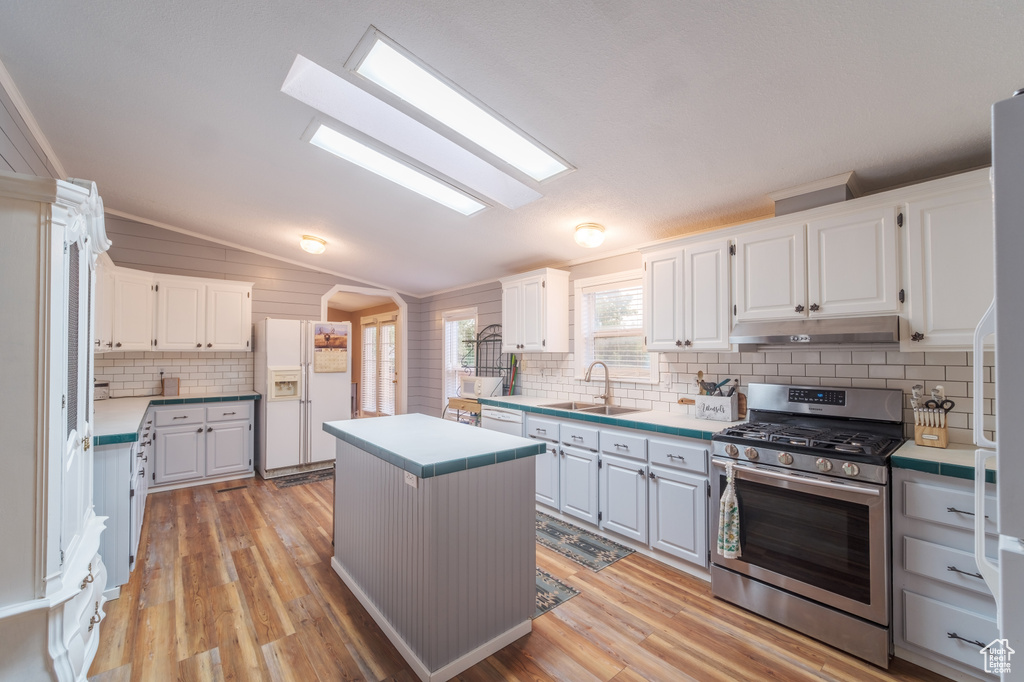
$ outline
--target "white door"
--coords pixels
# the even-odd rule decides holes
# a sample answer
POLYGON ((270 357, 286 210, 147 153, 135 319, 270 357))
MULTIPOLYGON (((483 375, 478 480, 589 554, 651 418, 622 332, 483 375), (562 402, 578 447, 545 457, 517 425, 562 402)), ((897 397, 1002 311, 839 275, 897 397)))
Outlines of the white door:
POLYGON ((601 518, 600 527, 604 530, 611 531, 641 542, 647 542, 647 488, 646 465, 639 461, 605 455, 601 457, 600 478, 600 500, 601 518))
POLYGON ((201 281, 191 278, 161 278, 156 281, 156 349, 161 350, 197 350, 203 348, 205 335, 205 284, 201 281))
POLYGON ((95 272, 96 283, 94 295, 94 304, 95 308, 94 347, 95 351, 101 353, 112 350, 114 290, 114 281, 113 266, 108 256, 104 253, 97 261, 95 272))
POLYGON ((152 350, 153 330, 153 279, 151 274, 131 270, 117 269, 114 274, 113 341, 113 351, 124 351, 152 350))
POLYGON ((396 414, 397 397, 396 393, 398 378, 397 374, 400 369, 397 365, 397 319, 393 317, 383 318, 365 318, 361 320, 362 334, 361 347, 362 351, 361 368, 361 416, 387 416, 396 414))
POLYGON ((204 347, 211 350, 234 351, 247 351, 251 349, 251 287, 247 284, 209 282, 206 286, 206 342, 204 347))
POLYGON ((684 347, 695 350, 730 350, 731 312, 729 253, 729 243, 725 239, 707 243, 687 246, 684 253, 685 267, 684 299, 685 319, 684 347))
MULTIPOLYGON (((308 387, 306 393, 309 432, 306 437, 309 444, 307 462, 318 462, 335 460, 338 439, 323 430, 323 423, 351 419, 351 365, 346 372, 315 372, 315 366, 311 366, 308 376, 308 387)), ((348 337, 349 349, 353 342, 351 324, 347 322, 328 323, 339 333, 348 337)), ((318 323, 310 323, 311 327, 318 323)))
POLYGON ((558 446, 548 442, 546 451, 536 456, 536 501, 556 509, 559 505, 559 461, 558 446))
POLYGON ((217 476, 234 473, 243 473, 251 470, 251 422, 247 421, 221 422, 208 426, 206 430, 206 476, 217 476))
POLYGON ((545 281, 543 276, 524 279, 522 283, 522 322, 521 326, 522 336, 522 350, 539 352, 544 350, 546 329, 546 312, 545 281))
POLYGON ((707 482, 705 478, 660 467, 651 466, 649 479, 650 547, 701 566, 707 567, 707 527, 706 522, 707 482))
POLYGON ((876 313, 895 313, 900 309, 896 207, 874 207, 864 211, 812 221, 807 224, 807 245, 808 311, 811 318, 876 313))
POLYGON ((562 468, 560 484, 560 512, 597 526, 599 509, 598 500, 598 454, 593 452, 565 445, 562 449, 562 468))
POLYGON ((503 284, 502 297, 502 351, 506 353, 514 353, 521 350, 522 338, 522 303, 521 299, 522 285, 521 281, 516 283, 503 284))
POLYGON ((929 348, 968 349, 972 347, 974 330, 993 298, 994 284, 991 272, 993 257, 993 218, 991 190, 988 181, 974 186, 934 195, 908 204, 907 292, 908 330, 901 334, 901 345, 906 350, 929 348))
POLYGON ((201 425, 194 424, 177 427, 169 427, 158 429, 156 433, 156 447, 154 455, 156 459, 155 476, 155 484, 162 484, 201 478, 205 475, 205 428, 201 425))
POLYGON ((683 309, 684 286, 683 281, 683 252, 679 248, 666 251, 648 254, 644 256, 643 312, 646 347, 648 351, 677 351, 683 349, 684 330, 683 309))
POLYGON ((805 225, 800 223, 741 234, 736 237, 736 280, 735 303, 737 307, 736 320, 741 321, 765 319, 800 319, 807 315, 805 225))

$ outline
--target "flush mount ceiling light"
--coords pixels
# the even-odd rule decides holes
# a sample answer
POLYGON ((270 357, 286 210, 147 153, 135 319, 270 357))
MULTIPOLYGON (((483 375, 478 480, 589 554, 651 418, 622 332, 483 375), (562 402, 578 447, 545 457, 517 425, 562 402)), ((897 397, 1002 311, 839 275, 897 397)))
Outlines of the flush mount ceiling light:
POLYGON ((483 210, 487 205, 413 166, 390 156, 350 136, 328 127, 314 122, 311 128, 314 132, 309 139, 310 143, 335 155, 467 216, 483 210))
POLYGON ((588 248, 593 248, 599 246, 603 243, 605 229, 602 225, 594 223, 582 223, 575 227, 574 239, 578 245, 588 248))
POLYGON ((320 254, 324 252, 326 248, 326 241, 317 237, 309 235, 303 235, 300 244, 301 248, 311 254, 320 254))
POLYGON ((379 31, 371 26, 347 62, 346 67, 393 94, 539 182, 572 170, 572 166, 379 31))

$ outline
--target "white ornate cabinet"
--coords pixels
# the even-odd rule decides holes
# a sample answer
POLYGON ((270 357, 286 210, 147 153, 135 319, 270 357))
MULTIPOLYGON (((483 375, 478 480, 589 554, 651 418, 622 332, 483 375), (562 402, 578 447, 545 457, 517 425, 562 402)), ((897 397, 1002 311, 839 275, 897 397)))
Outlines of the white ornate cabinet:
POLYGON ((4 474, 0 479, 4 512, 0 526, 0 575, 0 680, 84 680, 97 646, 106 574, 98 549, 104 519, 95 517, 92 500, 93 463, 90 449, 92 409, 93 272, 97 255, 109 247, 104 231, 102 203, 92 182, 80 181, 64 182, 18 174, 0 173, 0 230, 5 248, 0 256, 0 282, 6 292, 0 336, 8 385, 17 389, 0 394, 0 440, 4 445, 4 474))

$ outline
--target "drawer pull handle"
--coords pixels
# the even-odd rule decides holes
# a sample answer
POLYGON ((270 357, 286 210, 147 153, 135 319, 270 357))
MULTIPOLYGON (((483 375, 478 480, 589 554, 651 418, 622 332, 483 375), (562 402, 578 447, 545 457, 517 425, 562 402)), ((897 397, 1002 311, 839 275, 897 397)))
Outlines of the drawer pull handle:
POLYGON ((615 443, 613 447, 625 449, 629 449, 628 445, 619 443, 615 443))
POLYGON ((947 633, 947 638, 953 639, 957 639, 976 646, 980 648, 985 648, 986 644, 976 640, 972 640, 959 636, 957 633, 953 632, 951 633, 947 633))
POLYGON ((237 413, 234 411, 230 411, 232 412, 226 412, 222 413, 222 416, 234 415, 237 413))
POLYGON ((546 429, 538 427, 536 429, 537 433, 546 433, 546 429))
POLYGON ((668 453, 666 456, 671 459, 678 459, 682 461, 685 461, 685 457, 681 455, 671 454, 673 453, 668 453))
POLYGON ((974 577, 979 579, 983 579, 983 577, 980 573, 974 572, 965 571, 951 565, 947 567, 947 571, 959 573, 966 576, 974 577))
POLYGON ((572 440, 577 441, 582 441, 585 439, 581 436, 575 435, 571 435, 572 440))
POLYGON ((95 610, 94 614, 90 619, 88 630, 90 632, 94 629, 95 625, 96 625, 100 622, 101 618, 99 615, 99 601, 95 601, 95 610))
POLYGON ((188 417, 188 415, 184 415, 180 416, 176 416, 172 418, 173 420, 182 419, 187 419, 188 417))
MULTIPOLYGON (((947 507, 947 512, 952 513, 956 513, 969 515, 973 516, 975 515, 973 511, 968 511, 960 510, 954 507, 947 507)), ((987 519, 990 517, 986 514, 985 517, 987 519)))
POLYGON ((92 567, 91 562, 88 566, 88 575, 84 578, 80 588, 84 590, 88 584, 94 582, 94 577, 92 574, 92 567))

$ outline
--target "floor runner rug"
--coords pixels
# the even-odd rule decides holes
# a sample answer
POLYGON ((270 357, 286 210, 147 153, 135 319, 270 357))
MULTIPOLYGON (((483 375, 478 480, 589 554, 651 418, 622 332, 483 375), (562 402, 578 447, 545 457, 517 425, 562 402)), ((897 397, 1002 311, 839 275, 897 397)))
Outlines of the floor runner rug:
POLYGON ((538 512, 536 516, 536 537, 538 543, 571 559, 576 562, 593 570, 598 571, 634 552, 634 550, 566 522, 538 512))

